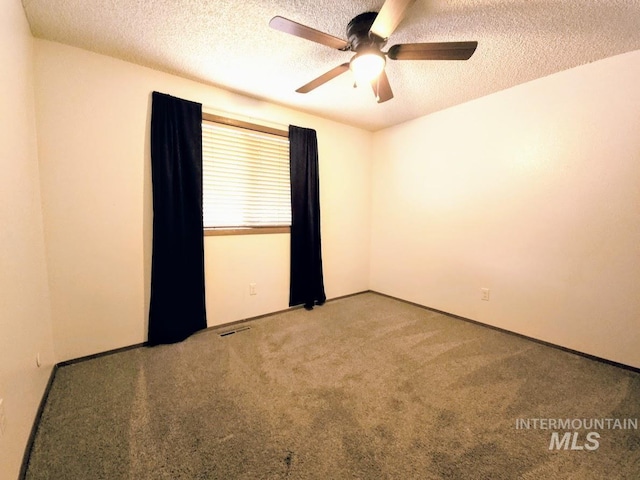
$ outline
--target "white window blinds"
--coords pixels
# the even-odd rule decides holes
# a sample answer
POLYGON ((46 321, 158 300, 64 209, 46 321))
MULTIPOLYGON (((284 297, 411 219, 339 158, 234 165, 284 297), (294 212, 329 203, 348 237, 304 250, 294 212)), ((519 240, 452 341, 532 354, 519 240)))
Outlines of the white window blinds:
POLYGON ((289 169, 289 140, 285 137, 203 120, 202 126, 203 160, 203 219, 205 228, 247 228, 254 227, 291 226, 290 174, 289 169))

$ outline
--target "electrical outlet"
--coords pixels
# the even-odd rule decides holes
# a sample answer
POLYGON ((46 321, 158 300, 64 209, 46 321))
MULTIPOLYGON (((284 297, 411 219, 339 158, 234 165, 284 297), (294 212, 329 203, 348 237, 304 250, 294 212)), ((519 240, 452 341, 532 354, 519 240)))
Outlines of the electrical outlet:
POLYGON ((250 283, 249 286, 249 294, 252 295, 257 295, 256 283, 250 283))
POLYGON ((0 438, 4 435, 6 423, 6 418, 5 414, 4 407, 3 399, 0 398, 0 438))
POLYGON ((490 289, 488 288, 481 288, 481 300, 485 301, 489 301, 490 297, 490 289))

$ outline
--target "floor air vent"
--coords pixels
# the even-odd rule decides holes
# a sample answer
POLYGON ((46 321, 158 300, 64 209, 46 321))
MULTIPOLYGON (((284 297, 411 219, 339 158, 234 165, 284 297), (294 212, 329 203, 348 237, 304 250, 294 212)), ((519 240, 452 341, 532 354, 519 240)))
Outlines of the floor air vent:
POLYGON ((241 327, 231 330, 226 331, 219 334, 219 336, 223 337, 249 330, 250 330, 251 327, 247 326, 243 327, 241 327))

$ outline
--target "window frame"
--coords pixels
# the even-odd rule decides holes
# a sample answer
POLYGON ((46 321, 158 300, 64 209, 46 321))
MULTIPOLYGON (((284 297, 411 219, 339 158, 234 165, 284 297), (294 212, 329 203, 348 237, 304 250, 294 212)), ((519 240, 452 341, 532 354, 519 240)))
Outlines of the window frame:
MULTIPOLYGON (((262 234, 275 234, 290 233, 290 225, 258 226, 236 227, 203 227, 204 236, 218 236, 239 235, 262 234)), ((202 112, 202 121, 217 123, 273 135, 289 138, 289 132, 285 130, 226 117, 214 114, 202 112)))

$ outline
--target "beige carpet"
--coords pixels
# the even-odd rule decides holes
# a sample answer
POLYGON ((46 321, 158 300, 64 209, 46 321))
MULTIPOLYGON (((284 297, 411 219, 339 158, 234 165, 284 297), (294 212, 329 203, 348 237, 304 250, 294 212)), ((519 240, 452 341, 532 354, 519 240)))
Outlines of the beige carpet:
POLYGON ((590 419, 640 419, 640 375, 510 335, 368 292, 328 303, 309 312, 299 309, 249 322, 250 329, 223 337, 211 330, 196 335, 180 344, 132 350, 59 368, 33 446, 27 479, 517 479, 640 479, 640 431, 635 429, 596 429, 598 445, 585 439, 595 428, 578 428, 576 442, 548 450, 554 434, 562 441, 565 429, 516 429, 517 419, 553 419, 586 421, 590 419))

